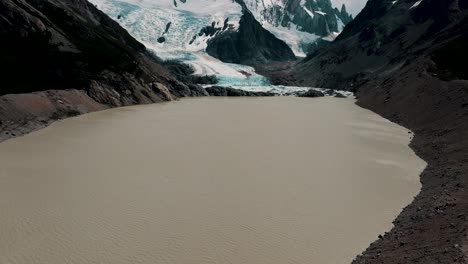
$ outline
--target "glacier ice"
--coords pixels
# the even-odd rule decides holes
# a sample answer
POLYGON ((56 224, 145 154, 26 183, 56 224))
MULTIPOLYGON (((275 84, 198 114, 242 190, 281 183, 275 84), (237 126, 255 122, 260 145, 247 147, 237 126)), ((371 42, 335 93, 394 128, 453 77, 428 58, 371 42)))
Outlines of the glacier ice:
MULTIPOLYGON (((242 7, 233 0, 186 0, 185 3, 178 0, 89 0, 101 10, 114 19, 133 36, 163 59, 171 59, 180 60, 193 66, 196 75, 216 75, 221 86, 228 86, 251 91, 269 91, 282 94, 298 91, 303 91, 310 88, 296 87, 271 86, 266 78, 256 73, 252 67, 241 65, 225 63, 208 55, 205 51, 208 40, 213 37, 209 34, 201 34, 202 29, 210 26, 223 27, 226 22, 233 31, 237 28, 242 14, 242 7)), ((244 0, 248 7, 265 28, 290 45, 297 56, 306 56, 301 47, 301 43, 306 42, 311 43, 318 39, 317 35, 301 31, 294 26, 290 27, 275 26, 264 19, 261 14, 265 9, 274 5, 284 5, 283 0, 262 0, 261 7, 256 0, 244 0)))

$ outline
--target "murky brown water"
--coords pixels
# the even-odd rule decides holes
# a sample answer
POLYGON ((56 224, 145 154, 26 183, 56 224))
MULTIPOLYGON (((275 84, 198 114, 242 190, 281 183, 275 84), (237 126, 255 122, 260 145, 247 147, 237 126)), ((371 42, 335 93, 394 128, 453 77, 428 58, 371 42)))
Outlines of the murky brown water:
POLYGON ((0 144, 0 263, 45 263, 49 264, 78 263, 218 264, 348 263, 381 233, 390 229, 392 220, 420 189, 418 175, 425 165, 410 149, 408 131, 368 111, 355 106, 352 100, 327 98, 317 99, 283 98, 193 99, 173 103, 116 109, 87 115, 59 122, 41 131, 0 144))

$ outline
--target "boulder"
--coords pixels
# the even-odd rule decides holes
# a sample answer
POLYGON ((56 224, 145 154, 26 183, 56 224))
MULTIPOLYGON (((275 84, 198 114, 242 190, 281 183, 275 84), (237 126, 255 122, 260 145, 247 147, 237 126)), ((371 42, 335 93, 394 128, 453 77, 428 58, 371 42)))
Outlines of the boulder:
POLYGON ((300 93, 296 96, 300 97, 324 97, 325 95, 325 94, 319 91, 318 91, 311 89, 305 92, 301 93, 300 93))

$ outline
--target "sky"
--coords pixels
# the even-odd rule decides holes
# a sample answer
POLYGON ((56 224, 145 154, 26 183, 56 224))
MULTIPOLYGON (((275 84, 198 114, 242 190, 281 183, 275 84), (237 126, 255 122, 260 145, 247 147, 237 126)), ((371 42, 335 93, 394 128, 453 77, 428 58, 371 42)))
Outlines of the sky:
POLYGON ((368 0, 331 0, 333 5, 334 6, 339 8, 340 9, 343 3, 346 5, 347 11, 353 15, 354 18, 362 9, 365 5, 367 1, 368 0))

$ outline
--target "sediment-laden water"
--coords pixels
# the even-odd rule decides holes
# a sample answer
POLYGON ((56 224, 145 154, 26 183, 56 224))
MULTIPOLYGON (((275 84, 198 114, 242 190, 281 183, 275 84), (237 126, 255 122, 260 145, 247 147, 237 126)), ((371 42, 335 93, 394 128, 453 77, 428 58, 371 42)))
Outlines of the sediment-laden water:
POLYGON ((352 99, 274 97, 276 98, 192 99, 171 103, 115 109, 61 121, 43 130, 0 144, 0 263, 110 263, 166 263, 171 264, 232 263, 236 264, 289 263, 348 263, 382 233, 390 229, 392 220, 420 189, 419 174, 425 165, 408 146, 410 135, 407 130, 355 105, 352 99))

